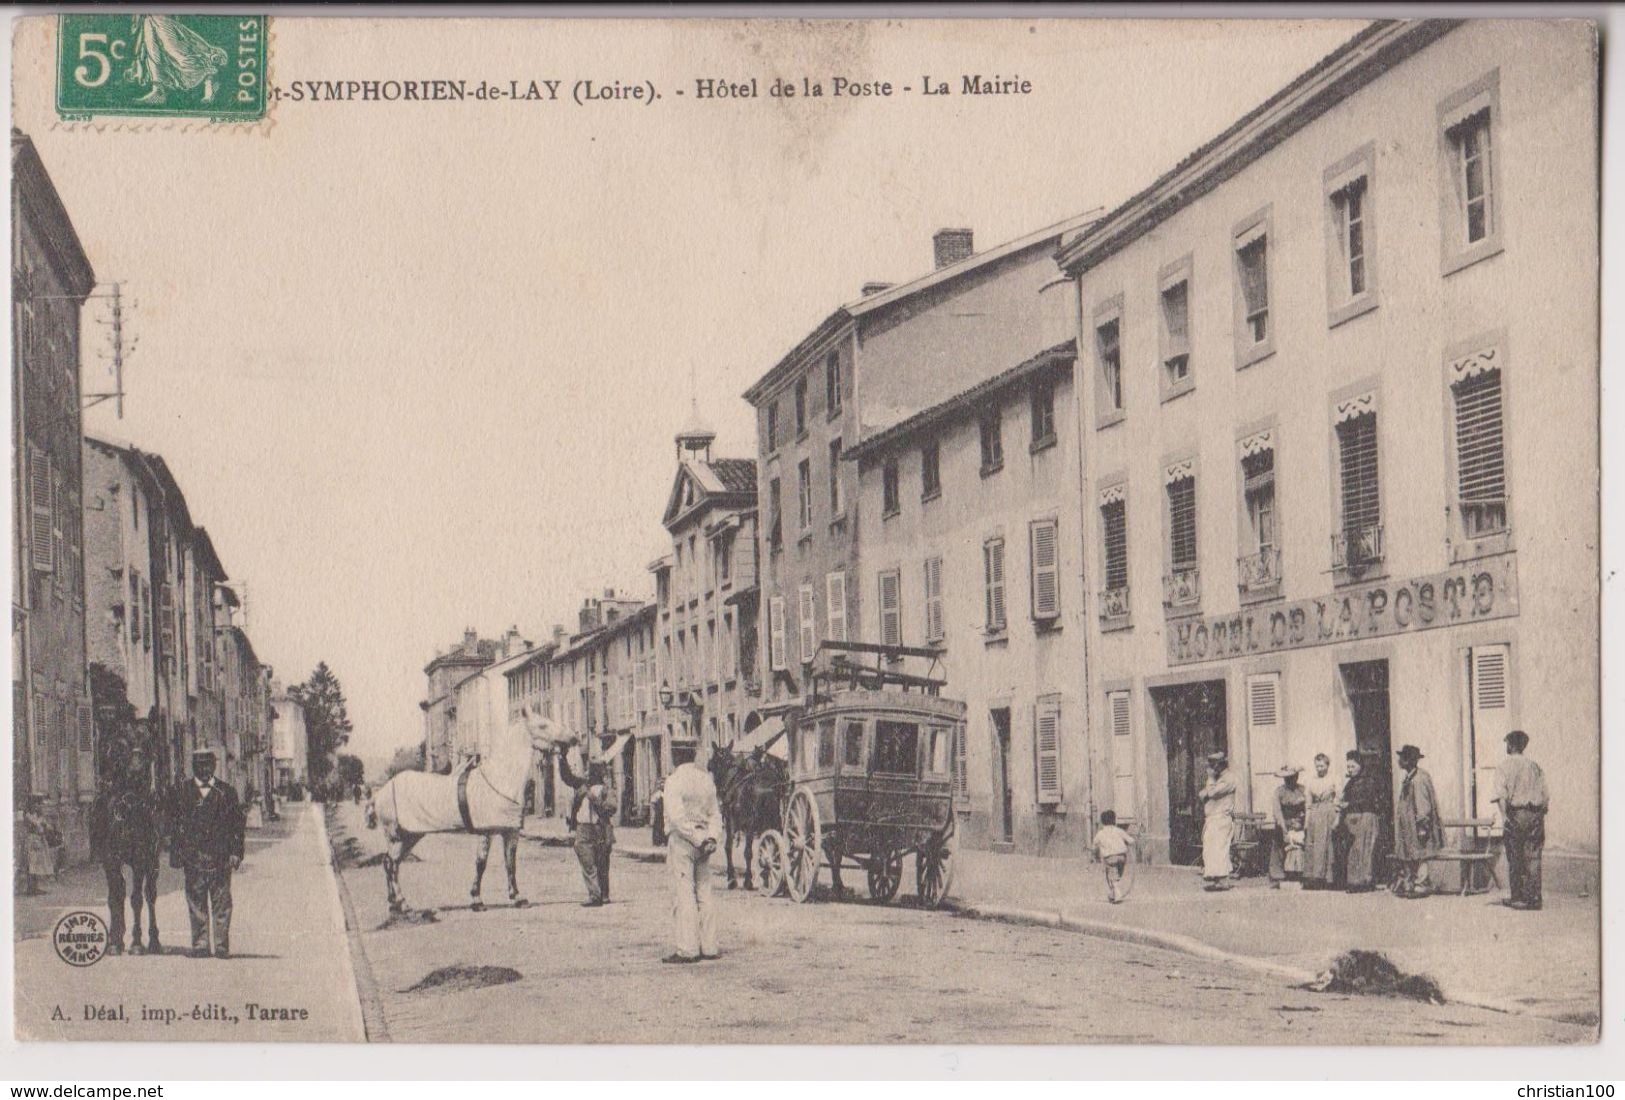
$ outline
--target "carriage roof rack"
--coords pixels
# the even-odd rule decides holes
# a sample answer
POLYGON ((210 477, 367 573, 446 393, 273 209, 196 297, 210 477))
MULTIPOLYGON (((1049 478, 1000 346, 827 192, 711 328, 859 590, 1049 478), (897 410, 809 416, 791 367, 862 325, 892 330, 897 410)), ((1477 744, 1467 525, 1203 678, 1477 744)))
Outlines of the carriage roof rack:
POLYGON ((814 669, 812 676, 829 684, 843 681, 853 688, 879 690, 888 687, 899 687, 906 691, 912 688, 929 695, 937 695, 947 680, 935 674, 945 650, 941 649, 859 642, 841 642, 825 640, 818 646, 817 655, 831 654, 822 669, 814 669), (931 662, 924 675, 914 674, 887 665, 899 663, 907 657, 927 659, 931 662), (874 656, 876 660, 872 666, 854 661, 850 655, 874 656))

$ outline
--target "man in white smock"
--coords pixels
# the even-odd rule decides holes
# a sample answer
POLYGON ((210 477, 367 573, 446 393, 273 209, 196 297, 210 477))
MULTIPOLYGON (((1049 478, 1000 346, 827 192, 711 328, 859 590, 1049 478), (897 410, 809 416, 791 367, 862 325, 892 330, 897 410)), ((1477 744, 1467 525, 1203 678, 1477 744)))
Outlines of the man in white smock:
POLYGON ((710 858, 723 838, 723 823, 716 789, 710 773, 692 760, 677 767, 665 782, 662 795, 667 833, 667 864, 672 875, 675 935, 675 951, 661 961, 668 963, 690 963, 719 956, 710 858))

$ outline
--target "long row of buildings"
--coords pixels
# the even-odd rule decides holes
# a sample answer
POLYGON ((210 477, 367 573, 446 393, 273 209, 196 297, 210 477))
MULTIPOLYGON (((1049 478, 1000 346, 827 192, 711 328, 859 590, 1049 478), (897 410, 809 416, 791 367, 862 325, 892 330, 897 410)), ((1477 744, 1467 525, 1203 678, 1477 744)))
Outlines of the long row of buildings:
MULTIPOLYGON (((219 773, 237 786, 266 790, 276 779, 272 700, 281 692, 244 630, 240 599, 205 527, 197 523, 171 470, 159 454, 83 435, 80 336, 82 311, 98 285, 73 224, 31 140, 12 131, 13 314, 12 457, 13 474, 12 637, 14 794, 19 815, 35 796, 43 797, 45 817, 61 832, 70 859, 87 856, 89 811, 115 741, 145 748, 155 784, 185 774, 193 747, 215 744, 225 751, 219 773)), ((284 735, 282 772, 293 774, 305 749, 284 735)), ((281 700, 284 733, 291 732, 290 701, 281 700)))
MULTIPOLYGON (((714 459, 703 427, 683 429, 652 604, 589 600, 576 632, 539 645, 468 642, 429 665, 429 756, 451 754, 462 685, 483 678, 487 721, 537 707, 602 744, 619 762, 624 810, 635 818, 673 760, 737 738, 800 699, 814 652, 824 638, 934 647, 969 716, 955 757, 961 836, 974 847, 1036 853, 1080 852, 1102 809, 1132 820, 1154 858, 1186 863, 1198 857, 1203 757, 1224 748, 1243 774, 1242 809, 1266 810, 1279 765, 1366 749, 1387 768, 1402 743, 1422 748, 1449 820, 1490 818, 1490 783, 1508 729, 1525 727, 1553 790, 1548 839, 1557 871, 1594 879, 1599 836, 1596 53, 1582 24, 1430 21, 1376 22, 1119 207, 1080 216, 980 253, 968 228, 937 233, 934 271, 898 287, 874 282, 829 315, 745 393, 758 426, 755 458, 714 459)), ((537 803, 551 804, 545 768, 537 803)))

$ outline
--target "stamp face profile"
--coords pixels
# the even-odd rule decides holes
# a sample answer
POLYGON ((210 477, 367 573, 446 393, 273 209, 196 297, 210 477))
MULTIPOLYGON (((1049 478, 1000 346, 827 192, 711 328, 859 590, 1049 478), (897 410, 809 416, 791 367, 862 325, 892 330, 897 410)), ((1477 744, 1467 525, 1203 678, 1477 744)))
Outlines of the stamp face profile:
POLYGON ((63 120, 85 120, 95 116, 142 116, 160 118, 202 118, 218 121, 255 121, 264 117, 266 100, 264 15, 98 14, 60 14, 58 21, 57 78, 57 112, 63 120))
POLYGON ((75 911, 64 915, 58 922, 52 934, 52 940, 58 957, 70 965, 77 967, 88 967, 100 961, 106 954, 108 943, 108 930, 106 922, 98 914, 86 911, 75 911))

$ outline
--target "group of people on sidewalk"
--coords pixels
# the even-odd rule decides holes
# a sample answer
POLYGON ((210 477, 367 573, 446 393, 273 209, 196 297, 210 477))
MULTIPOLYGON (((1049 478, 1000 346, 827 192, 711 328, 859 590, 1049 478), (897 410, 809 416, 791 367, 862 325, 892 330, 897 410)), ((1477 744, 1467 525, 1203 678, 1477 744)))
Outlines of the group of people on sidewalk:
MULTIPOLYGON (((1393 824, 1394 894, 1404 898, 1423 898, 1433 892, 1429 864, 1443 852, 1444 827, 1432 778, 1420 765, 1425 753, 1408 743, 1397 752, 1402 778, 1396 793, 1385 789, 1377 762, 1359 749, 1347 752, 1342 783, 1330 775, 1331 758, 1322 752, 1314 757, 1314 777, 1305 784, 1300 766, 1286 765, 1273 773, 1283 781, 1274 794, 1270 811, 1269 880, 1274 889, 1291 879, 1310 890, 1341 886, 1352 894, 1375 890, 1382 824, 1391 807, 1393 824)), ((1494 796, 1508 867, 1510 908, 1541 909, 1541 858, 1549 796, 1541 768, 1524 754, 1530 738, 1517 729, 1505 736, 1506 758, 1499 766, 1494 796)), ((1229 890, 1234 869, 1237 782, 1225 752, 1208 754, 1206 780, 1198 793, 1204 812, 1202 849, 1205 890, 1229 890)), ((1108 863, 1109 897, 1117 899, 1108 863)))
MULTIPOLYGON (((672 770, 658 796, 663 809, 667 868, 671 883, 674 948, 661 962, 682 965, 719 957, 717 918, 713 901, 711 858, 723 841, 723 823, 719 799, 712 775, 697 763, 689 760, 672 770)), ((573 790, 571 806, 565 821, 571 830, 587 896, 582 907, 597 908, 610 902, 610 858, 614 843, 614 802, 609 789, 610 770, 607 763, 584 761, 580 772, 570 766, 568 751, 560 754, 560 777, 573 790)))

